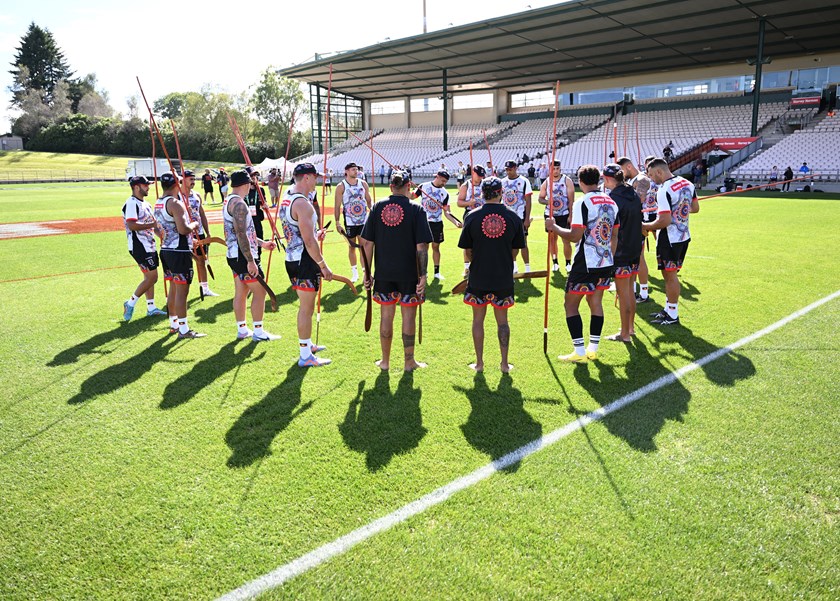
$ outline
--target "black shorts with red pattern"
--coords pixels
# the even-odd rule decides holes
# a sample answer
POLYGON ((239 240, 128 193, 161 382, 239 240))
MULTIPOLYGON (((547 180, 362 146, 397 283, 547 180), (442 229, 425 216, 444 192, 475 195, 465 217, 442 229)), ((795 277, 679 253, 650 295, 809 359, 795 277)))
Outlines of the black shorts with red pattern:
POLYGON ((495 291, 484 291, 472 289, 468 286, 465 292, 463 302, 474 307, 480 307, 490 305, 497 309, 508 309, 515 305, 514 294, 514 290, 510 289, 497 292, 495 291))
POLYGON ((286 261, 286 269, 293 289, 301 291, 312 292, 317 292, 320 286, 321 271, 317 264, 313 261, 305 250, 301 257, 300 261, 286 261))
POLYGON ((663 231, 658 238, 656 250, 658 269, 661 271, 679 271, 682 267, 690 240, 676 243, 670 243, 667 232, 663 231))
POLYGON ((390 305, 399 304, 403 306, 414 306, 422 304, 425 299, 425 295, 420 295, 416 294, 417 280, 399 282, 374 279, 373 292, 372 299, 380 305, 390 305))
POLYGON ((161 249, 160 254, 160 259, 164 272, 165 280, 170 281, 176 284, 190 285, 194 276, 192 253, 185 251, 174 251, 165 249, 161 249))
POLYGON ((554 220, 556 225, 562 228, 567 229, 569 228, 568 220, 570 216, 568 214, 560 216, 554 216, 554 220))
POLYGON ((352 240, 360 235, 363 229, 364 225, 346 225, 345 229, 348 238, 352 240))
MULTIPOLYGON (((238 279, 246 284, 251 283, 255 283, 258 281, 256 277, 250 275, 247 266, 248 264, 244 257, 240 254, 236 259, 227 257, 227 262, 233 273, 233 277, 238 279)), ((256 262, 259 277, 264 277, 264 275, 260 265, 259 258, 256 262)))
POLYGON ((609 288, 611 283, 612 267, 596 269, 581 273, 572 271, 567 279, 565 291, 570 294, 587 295, 593 294, 598 290, 605 290, 609 288))
POLYGON ((638 274, 640 265, 639 261, 634 263, 619 265, 615 266, 614 277, 616 279, 623 279, 630 278, 638 274))
POLYGON ((439 244, 444 242, 444 234, 443 221, 437 222, 429 222, 429 226, 432 234, 432 242, 439 244))
POLYGON ((147 272, 157 270, 159 263, 158 253, 154 251, 151 252, 147 250, 140 245, 135 244, 134 250, 128 252, 129 253, 144 273, 147 272))

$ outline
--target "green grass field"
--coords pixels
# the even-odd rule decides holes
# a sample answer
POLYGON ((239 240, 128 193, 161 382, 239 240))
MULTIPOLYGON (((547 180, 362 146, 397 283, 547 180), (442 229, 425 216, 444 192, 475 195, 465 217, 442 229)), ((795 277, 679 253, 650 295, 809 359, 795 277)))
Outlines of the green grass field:
MULTIPOLYGON (((270 344, 236 343, 231 303, 233 284, 219 247, 212 247, 217 299, 190 302, 190 324, 209 337, 181 343, 167 335, 167 323, 142 316, 142 300, 132 322, 121 323, 122 304, 139 281, 120 232, 0 241, 1 385, 7 393, 0 406, 0 599, 213 599, 395 510, 667 374, 743 338, 838 290, 837 200, 738 197, 709 200, 692 219, 693 238, 683 274, 682 327, 660 328, 643 319, 663 302, 661 278, 652 278, 654 303, 640 306, 635 344, 602 343, 599 362, 570 367, 555 360, 572 349, 562 310, 564 276, 552 277, 549 354, 542 355, 543 280, 519 282, 511 320, 511 376, 500 375, 493 325, 487 327, 486 374, 471 373, 470 308, 448 293, 463 269, 455 229, 447 225, 442 271, 447 280, 432 285, 423 312, 424 339, 416 354, 430 367, 412 375, 378 372, 377 309, 372 332, 363 332, 364 302, 336 284, 325 284, 320 338, 334 364, 312 372, 296 368, 296 302, 276 255, 269 280, 281 300, 280 312, 266 315, 266 329, 284 337, 270 344)), ((840 492, 838 383, 840 376, 839 298, 622 409, 260 597, 268 599, 568 599, 836 599, 840 594, 840 492)), ((32 186, 0 187, 0 222, 117 214, 129 191, 122 186, 32 186)), ((334 271, 347 275, 346 246, 333 233, 324 248, 334 271)), ((530 241, 534 269, 545 264, 545 235, 535 226, 530 241)), ((619 318, 608 293, 605 335, 617 330, 619 318)))

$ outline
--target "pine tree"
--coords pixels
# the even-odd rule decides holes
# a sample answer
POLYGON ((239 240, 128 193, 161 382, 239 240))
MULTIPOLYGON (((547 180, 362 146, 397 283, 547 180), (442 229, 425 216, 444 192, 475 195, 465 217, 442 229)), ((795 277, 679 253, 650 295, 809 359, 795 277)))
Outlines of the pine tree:
POLYGON ((53 93, 58 82, 62 80, 68 81, 73 74, 54 38, 50 31, 40 27, 32 22, 16 50, 16 54, 12 65, 14 69, 10 71, 14 78, 14 84, 9 88, 13 95, 12 106, 18 106, 22 104, 27 92, 31 90, 42 90, 46 102, 51 102, 53 93), (28 72, 28 77, 22 77, 21 67, 25 67, 28 72))

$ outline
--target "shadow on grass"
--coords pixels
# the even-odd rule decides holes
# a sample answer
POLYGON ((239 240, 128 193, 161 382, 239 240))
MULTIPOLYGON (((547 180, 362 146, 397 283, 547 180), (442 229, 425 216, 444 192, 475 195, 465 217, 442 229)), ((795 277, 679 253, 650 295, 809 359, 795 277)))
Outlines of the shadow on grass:
POLYGON ((543 278, 533 279, 529 278, 515 281, 515 290, 514 292, 515 302, 520 303, 527 303, 530 298, 538 297, 542 297, 544 292, 544 286, 545 282, 543 278), (538 282, 543 288, 542 290, 537 286, 535 282, 538 282))
POLYGON ((215 354, 195 364, 190 371, 185 373, 167 385, 164 391, 162 400, 159 406, 163 410, 177 407, 189 401, 203 389, 226 373, 240 367, 249 360, 258 360, 265 356, 265 351, 250 359, 258 344, 250 341, 240 341, 234 340, 224 346, 215 354), (243 347, 239 353, 235 353, 237 346, 243 347))
MULTIPOLYGON (((327 294, 322 293, 321 308, 323 313, 332 313, 337 311, 344 305, 348 305, 354 303, 359 297, 353 294, 351 290, 345 285, 337 282, 335 283, 327 283, 327 290, 332 289, 327 294)), ((361 288, 357 286, 357 291, 361 288)))
POLYGON ((270 447, 277 435, 285 429, 294 419, 313 406, 314 399, 301 405, 301 390, 304 379, 309 372, 307 368, 300 368, 295 361, 288 369, 282 382, 263 397, 258 403, 247 408, 226 434, 225 441, 233 452, 227 461, 227 467, 236 468, 249 466, 271 454, 270 447))
POLYGON ((451 296, 456 299, 458 295, 452 296, 449 290, 444 291, 442 281, 432 277, 429 281, 426 287, 426 301, 432 304, 441 305, 449 304, 443 299, 443 296, 451 296))
MULTIPOLYGON (((524 408, 524 399, 520 390, 514 387, 510 374, 502 374, 498 388, 494 391, 489 388, 484 374, 480 372, 475 374, 473 388, 453 387, 456 392, 466 395, 471 405, 471 412, 466 423, 460 426, 466 440, 476 449, 486 454, 495 460, 542 436, 542 425, 534 419, 524 408)), ((518 470, 519 462, 504 469, 511 472, 518 470)), ((550 399, 544 399, 539 402, 557 403, 550 399)))
POLYGON ((174 336, 166 336, 156 341, 139 353, 120 363, 112 365, 90 377, 82 383, 80 392, 68 400, 68 404, 74 405, 86 402, 98 396, 116 391, 144 377, 148 376, 154 365, 165 358, 178 342, 178 338, 174 336))
POLYGON ((122 323, 117 327, 111 330, 97 334, 86 340, 60 352, 50 361, 46 364, 49 368, 76 363, 81 356, 94 354, 105 355, 112 353, 115 349, 99 349, 105 344, 118 340, 126 340, 152 328, 157 325, 166 324, 166 320, 158 317, 140 318, 126 323, 122 323))
POLYGON ((413 373, 402 373, 396 391, 390 392, 389 372, 380 370, 372 388, 365 389, 365 380, 359 381, 357 395, 350 403, 344 419, 338 428, 347 446, 357 452, 365 454, 367 470, 375 472, 385 467, 395 455, 407 453, 416 447, 428 431, 423 427, 420 406, 421 390, 414 387, 413 373))

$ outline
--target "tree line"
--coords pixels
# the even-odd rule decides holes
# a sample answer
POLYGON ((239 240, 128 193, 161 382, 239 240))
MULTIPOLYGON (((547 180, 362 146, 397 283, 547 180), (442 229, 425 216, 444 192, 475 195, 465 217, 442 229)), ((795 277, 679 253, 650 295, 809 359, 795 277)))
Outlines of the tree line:
MULTIPOLYGON (((58 152, 142 156, 150 155, 151 143, 148 119, 141 118, 140 100, 136 95, 128 100, 128 114, 120 114, 110 106, 107 92, 99 88, 95 73, 76 78, 51 32, 33 22, 21 39, 12 65, 11 106, 19 113, 12 124, 11 133, 22 137, 27 150, 58 152)), ((249 156, 254 162, 285 155, 292 113, 297 113, 296 123, 304 123, 306 101, 300 87, 295 81, 278 76, 271 66, 261 74, 253 94, 231 94, 219 91, 207 85, 197 92, 171 92, 154 101, 152 109, 157 120, 175 120, 183 156, 195 160, 230 162, 241 162, 241 153, 227 120, 228 112, 235 117, 248 147, 249 156)), ((296 156, 311 151, 309 131, 294 131, 289 156, 296 156)), ((161 128, 168 148, 175 147, 169 127, 161 128)))

